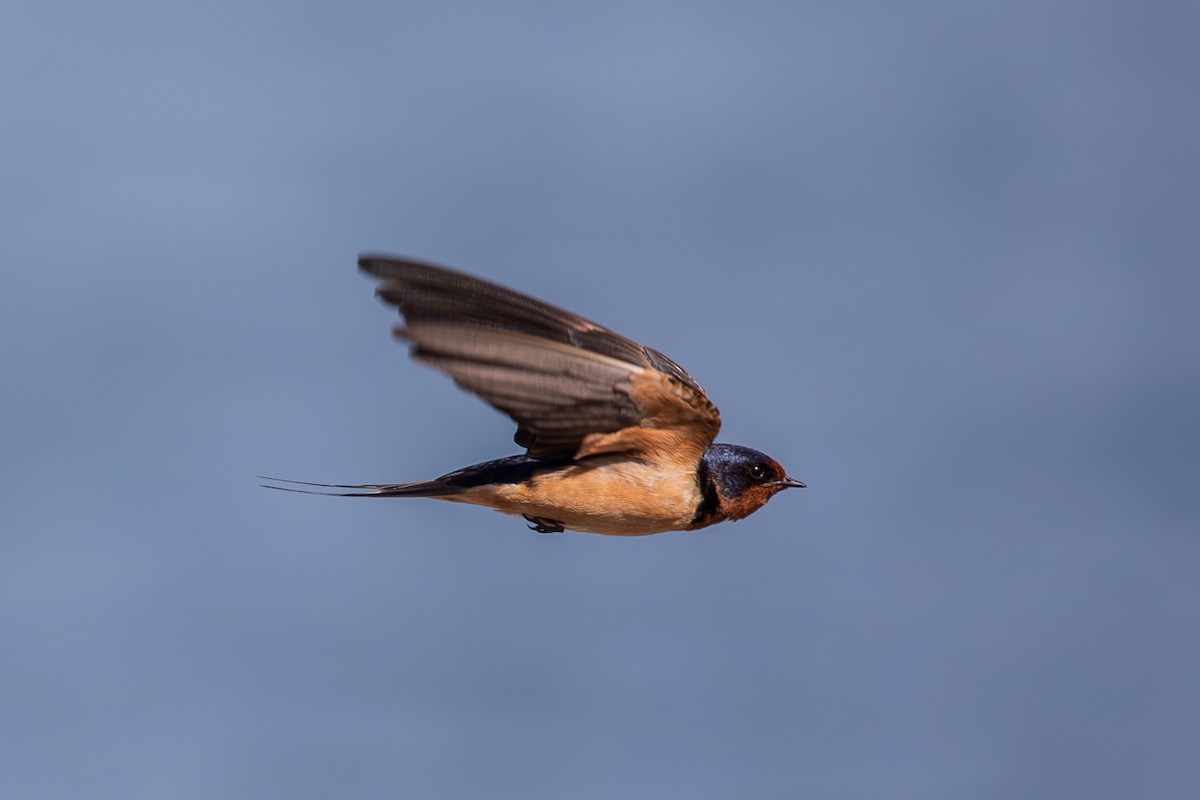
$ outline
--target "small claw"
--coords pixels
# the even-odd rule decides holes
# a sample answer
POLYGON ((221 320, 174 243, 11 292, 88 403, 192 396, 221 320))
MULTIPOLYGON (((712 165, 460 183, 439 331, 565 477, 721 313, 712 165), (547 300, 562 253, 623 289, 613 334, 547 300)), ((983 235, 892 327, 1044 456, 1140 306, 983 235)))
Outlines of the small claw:
POLYGON ((535 518, 528 515, 522 515, 530 524, 528 525, 529 529, 544 534, 565 532, 565 526, 560 522, 554 520, 539 518, 535 518))

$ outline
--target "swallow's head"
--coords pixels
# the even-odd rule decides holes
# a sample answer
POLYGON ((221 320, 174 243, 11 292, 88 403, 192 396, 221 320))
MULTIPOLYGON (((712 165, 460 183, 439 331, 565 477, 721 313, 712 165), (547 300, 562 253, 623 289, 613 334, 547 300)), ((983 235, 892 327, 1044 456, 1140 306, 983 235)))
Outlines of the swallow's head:
POLYGON ((716 495, 716 510, 722 518, 737 520, 746 517, 766 504, 772 496, 786 488, 804 488, 805 484, 787 476, 786 472, 778 462, 761 452, 744 446, 725 444, 712 444, 706 452, 702 463, 716 495))

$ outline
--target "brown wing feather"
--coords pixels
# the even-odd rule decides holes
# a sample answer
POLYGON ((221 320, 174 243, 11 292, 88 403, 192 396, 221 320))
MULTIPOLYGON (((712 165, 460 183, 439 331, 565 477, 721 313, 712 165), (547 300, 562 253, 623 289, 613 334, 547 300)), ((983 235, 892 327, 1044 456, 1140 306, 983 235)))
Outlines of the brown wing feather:
POLYGON ((395 334, 412 343, 411 356, 450 375, 456 383, 512 417, 519 424, 515 439, 534 457, 567 457, 645 448, 653 442, 667 443, 660 434, 648 440, 621 437, 621 431, 645 429, 671 432, 667 439, 685 441, 675 446, 702 454, 719 430, 719 414, 697 382, 670 358, 570 312, 482 279, 430 264, 379 256, 362 256, 358 266, 380 281, 376 294, 399 310, 406 322, 395 334))

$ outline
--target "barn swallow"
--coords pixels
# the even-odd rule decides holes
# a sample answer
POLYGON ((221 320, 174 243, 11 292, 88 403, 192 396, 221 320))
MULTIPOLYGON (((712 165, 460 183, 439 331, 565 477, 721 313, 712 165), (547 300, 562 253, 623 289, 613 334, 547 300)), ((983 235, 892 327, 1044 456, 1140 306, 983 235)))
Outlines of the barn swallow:
POLYGON ((527 452, 462 468, 431 480, 411 483, 355 485, 321 484, 265 478, 288 486, 266 486, 289 491, 362 497, 421 497, 486 506, 506 514, 521 515, 538 533, 576 531, 629 536, 699 528, 751 515, 782 489, 806 485, 788 476, 779 463, 757 450, 738 445, 714 443, 721 422, 718 410, 695 379, 669 357, 572 313, 494 283, 447 268, 411 260, 364 254, 358 260, 360 270, 378 281, 376 296, 398 309, 406 324, 393 328, 394 337, 409 343, 411 357, 448 375, 456 384, 511 417, 518 427, 513 440, 527 452))

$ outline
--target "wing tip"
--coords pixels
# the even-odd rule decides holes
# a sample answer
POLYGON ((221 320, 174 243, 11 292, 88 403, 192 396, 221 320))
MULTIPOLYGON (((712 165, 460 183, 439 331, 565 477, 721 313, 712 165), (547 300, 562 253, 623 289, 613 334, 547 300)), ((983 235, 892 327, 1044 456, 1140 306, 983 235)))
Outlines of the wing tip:
POLYGON ((357 260, 358 270, 378 280, 397 279, 401 280, 413 278, 415 274, 422 273, 426 276, 435 275, 445 275, 478 279, 458 270, 431 261, 379 252, 365 251, 359 253, 357 260))

